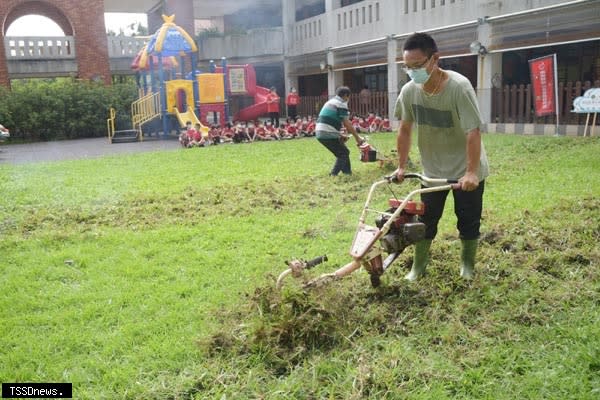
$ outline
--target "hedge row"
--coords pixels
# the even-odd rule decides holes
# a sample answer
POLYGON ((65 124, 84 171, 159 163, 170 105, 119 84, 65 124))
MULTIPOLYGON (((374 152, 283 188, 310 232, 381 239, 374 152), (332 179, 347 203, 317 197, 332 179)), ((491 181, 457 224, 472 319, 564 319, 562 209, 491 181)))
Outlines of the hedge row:
POLYGON ((63 78, 46 80, 42 79, 13 81, 11 90, 0 88, 0 123, 11 131, 11 141, 42 141, 107 136, 106 122, 109 108, 113 107, 117 110, 119 123, 125 125, 130 122, 130 104, 138 97, 135 82, 116 83, 109 87, 101 83, 63 78))

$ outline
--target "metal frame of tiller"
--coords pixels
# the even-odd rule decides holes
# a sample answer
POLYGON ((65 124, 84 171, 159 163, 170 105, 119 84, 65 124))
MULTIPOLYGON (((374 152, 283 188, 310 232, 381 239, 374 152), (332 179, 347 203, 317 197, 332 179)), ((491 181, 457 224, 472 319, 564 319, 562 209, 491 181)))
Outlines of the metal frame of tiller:
MULTIPOLYGON (((370 207, 373 195, 377 188, 385 184, 389 185, 397 181, 395 175, 385 177, 371 186, 358 222, 358 227, 350 251, 352 261, 332 273, 323 274, 305 284, 303 288, 312 288, 346 276, 363 266, 371 276, 371 284, 375 287, 380 285, 380 277, 395 260, 406 247, 424 238, 425 230, 425 225, 417 221, 417 216, 424 213, 424 203, 412 201, 412 198, 423 193, 460 189, 460 184, 455 180, 429 178, 417 173, 406 173, 403 179, 417 179, 424 185, 439 185, 420 188, 412 191, 402 200, 396 199, 390 199, 391 209, 386 211, 376 210, 370 207), (365 223, 368 214, 378 214, 383 226, 372 226, 365 223), (387 237, 388 233, 394 227, 397 236, 387 237), (399 226, 401 215, 404 220, 399 226), (390 253, 383 259, 384 252, 390 253)), ((291 274, 295 277, 300 277, 305 269, 310 269, 328 259, 325 255, 309 261, 295 260, 287 262, 288 268, 280 274, 277 280, 277 288, 282 288, 284 278, 291 274)))

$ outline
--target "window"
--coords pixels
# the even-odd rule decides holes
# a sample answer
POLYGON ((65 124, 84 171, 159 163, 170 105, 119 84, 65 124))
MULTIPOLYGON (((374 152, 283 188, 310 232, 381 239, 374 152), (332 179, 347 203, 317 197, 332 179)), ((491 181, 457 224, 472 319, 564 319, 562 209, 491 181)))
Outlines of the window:
POLYGON ((343 7, 354 4, 365 0, 341 0, 341 7, 343 7))
POLYGON ((301 6, 297 6, 295 14, 296 21, 300 21, 325 13, 325 1, 324 0, 315 2, 311 4, 301 6))

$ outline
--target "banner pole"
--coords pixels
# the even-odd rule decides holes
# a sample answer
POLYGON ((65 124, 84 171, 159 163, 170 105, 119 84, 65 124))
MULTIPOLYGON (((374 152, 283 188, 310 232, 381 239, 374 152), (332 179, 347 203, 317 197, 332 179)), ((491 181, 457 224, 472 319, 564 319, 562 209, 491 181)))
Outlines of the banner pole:
POLYGON ((556 121, 556 130, 555 134, 559 136, 559 113, 558 92, 558 85, 557 64, 557 58, 556 53, 553 54, 554 74, 554 85, 555 99, 556 121))

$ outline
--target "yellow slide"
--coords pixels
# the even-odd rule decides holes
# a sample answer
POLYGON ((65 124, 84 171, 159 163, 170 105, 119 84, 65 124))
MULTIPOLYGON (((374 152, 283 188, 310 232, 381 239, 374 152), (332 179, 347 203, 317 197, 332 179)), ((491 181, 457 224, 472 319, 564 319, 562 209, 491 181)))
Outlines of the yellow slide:
POLYGON ((184 128, 189 120, 193 125, 200 124, 201 130, 203 136, 207 136, 209 131, 209 127, 203 125, 200 121, 191 107, 188 107, 188 110, 184 112, 180 112, 177 107, 174 107, 174 111, 180 124, 180 128, 184 128))

